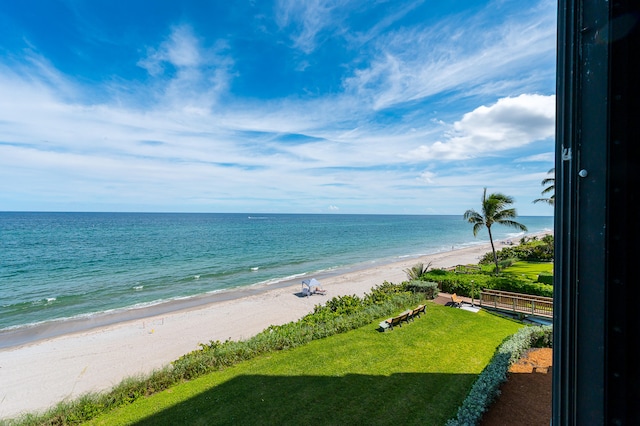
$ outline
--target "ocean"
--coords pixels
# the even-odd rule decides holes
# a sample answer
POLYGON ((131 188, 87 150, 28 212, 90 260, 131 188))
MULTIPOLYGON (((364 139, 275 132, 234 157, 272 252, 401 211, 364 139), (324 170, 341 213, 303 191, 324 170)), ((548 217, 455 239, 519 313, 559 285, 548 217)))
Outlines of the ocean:
MULTIPOLYGON (((288 285, 310 277, 321 278, 351 270, 488 242, 486 229, 474 238, 471 225, 463 220, 462 215, 449 216, 302 214, 79 213, 0 212, 0 333, 17 329, 75 320, 87 320, 108 313, 131 313, 147 307, 174 301, 196 304, 206 295, 222 294, 224 290, 237 289, 249 290, 266 286, 288 285)), ((529 234, 553 230, 553 216, 535 217, 520 216, 517 220, 529 227, 529 234)), ((508 239, 516 241, 523 235, 513 229, 496 225, 492 228, 496 242, 508 239)))

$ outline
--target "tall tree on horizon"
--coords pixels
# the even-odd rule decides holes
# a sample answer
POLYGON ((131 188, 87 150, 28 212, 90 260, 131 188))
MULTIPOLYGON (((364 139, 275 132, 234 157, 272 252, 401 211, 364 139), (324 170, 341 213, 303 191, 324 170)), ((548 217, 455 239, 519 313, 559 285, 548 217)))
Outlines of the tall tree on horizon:
POLYGON ((484 227, 486 226, 489 236, 497 274, 499 272, 499 268, 497 256, 493 240, 491 228, 494 223, 519 229, 526 232, 528 227, 514 220, 517 216, 515 208, 507 208, 515 201, 512 197, 499 193, 494 193, 487 196, 487 189, 485 186, 483 194, 481 208, 481 214, 472 209, 467 210, 464 214, 464 219, 473 225, 473 231, 474 237, 484 227))
POLYGON ((552 192, 551 196, 547 198, 539 198, 534 200, 533 203, 544 202, 554 207, 555 201, 555 168, 551 168, 547 173, 553 175, 542 180, 541 185, 544 186, 549 185, 540 193, 543 195, 552 192))

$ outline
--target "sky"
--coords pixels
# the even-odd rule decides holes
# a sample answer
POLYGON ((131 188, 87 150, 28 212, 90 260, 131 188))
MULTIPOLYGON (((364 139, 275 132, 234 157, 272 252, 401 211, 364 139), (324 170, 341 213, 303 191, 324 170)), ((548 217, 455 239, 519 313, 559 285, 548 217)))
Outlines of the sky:
POLYGON ((22 0, 0 2, 0 211, 212 212, 380 214, 463 214, 468 208, 480 211, 483 189, 512 196, 518 215, 554 215, 549 205, 532 201, 543 196, 541 182, 554 166, 556 25, 556 1, 306 0, 259 1, 131 0, 22 0))

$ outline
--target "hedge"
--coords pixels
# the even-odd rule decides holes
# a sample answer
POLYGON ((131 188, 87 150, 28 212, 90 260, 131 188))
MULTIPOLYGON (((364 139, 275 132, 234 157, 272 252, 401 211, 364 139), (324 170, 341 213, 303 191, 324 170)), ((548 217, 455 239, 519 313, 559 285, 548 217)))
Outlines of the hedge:
POLYGON ((456 417, 447 422, 446 426, 471 425, 478 425, 483 415, 500 393, 500 386, 506 381, 509 367, 521 358, 525 351, 532 347, 552 347, 552 326, 529 326, 520 330, 503 342, 496 351, 491 361, 479 376, 457 412, 456 417))
POLYGON ((441 291, 451 294, 455 293, 461 296, 471 297, 471 290, 474 289, 474 297, 478 296, 481 289, 490 289, 507 291, 549 297, 553 297, 553 286, 546 284, 533 282, 525 278, 515 276, 499 277, 483 273, 475 274, 457 274, 452 272, 441 270, 431 270, 422 276, 423 281, 424 280, 437 282, 441 291))

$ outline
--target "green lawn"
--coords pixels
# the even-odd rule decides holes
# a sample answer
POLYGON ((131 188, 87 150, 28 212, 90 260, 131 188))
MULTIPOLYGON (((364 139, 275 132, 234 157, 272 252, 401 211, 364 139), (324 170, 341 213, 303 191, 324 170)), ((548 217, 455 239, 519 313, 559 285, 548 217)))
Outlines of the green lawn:
POLYGON ((248 425, 317 424, 326 425, 359 424, 376 425, 401 424, 442 425, 455 414, 477 376, 487 364, 503 339, 517 331, 521 324, 482 311, 477 314, 428 302, 426 314, 412 322, 383 333, 377 331, 375 324, 317 341, 295 349, 269 354, 173 387, 166 391, 140 400, 96 419, 89 424, 102 425, 138 424, 143 425, 216 425, 235 424, 248 425))
POLYGON ((519 261, 503 270, 503 273, 507 274, 511 274, 519 276, 523 275, 535 281, 537 280, 539 274, 543 272, 553 274, 553 262, 537 262, 519 261))

